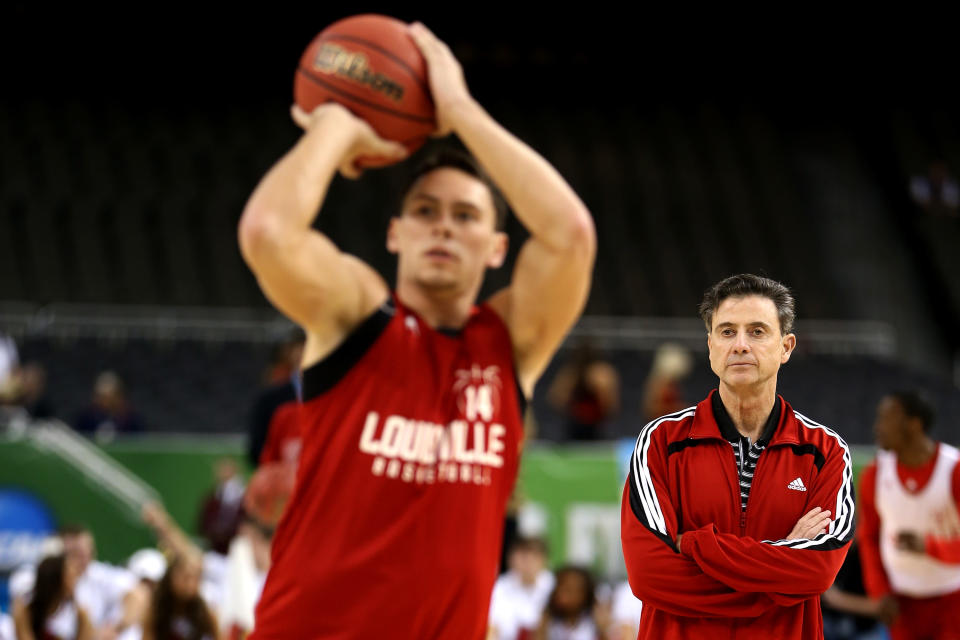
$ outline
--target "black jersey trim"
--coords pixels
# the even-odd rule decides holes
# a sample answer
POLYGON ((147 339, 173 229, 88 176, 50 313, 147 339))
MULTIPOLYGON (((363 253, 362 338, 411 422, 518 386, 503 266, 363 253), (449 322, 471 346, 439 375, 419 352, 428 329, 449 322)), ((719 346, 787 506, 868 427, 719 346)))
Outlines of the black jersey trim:
POLYGON ((667 453, 668 457, 673 454, 684 450, 689 447, 711 444, 711 445, 717 442, 717 438, 687 438, 687 439, 670 443, 667 448, 667 453))
POLYGON ((814 463, 818 470, 818 472, 822 470, 822 468, 825 463, 825 457, 819 449, 814 444, 806 444, 802 445, 788 445, 796 456, 811 455, 814 457, 814 463))
POLYGON ((515 364, 513 368, 514 385, 518 400, 521 422, 525 425, 526 423, 525 418, 528 401, 521 385, 518 371, 515 364))
POLYGON ((307 402, 332 389, 368 351, 385 330, 395 314, 395 309, 384 304, 365 320, 329 355, 303 371, 303 401, 307 402))
POLYGON ((645 514, 639 493, 636 488, 635 478, 632 463, 631 468, 628 474, 627 482, 630 508, 637 520, 653 534, 674 551, 679 553, 679 549, 676 544, 675 540, 670 537, 651 525, 645 514))

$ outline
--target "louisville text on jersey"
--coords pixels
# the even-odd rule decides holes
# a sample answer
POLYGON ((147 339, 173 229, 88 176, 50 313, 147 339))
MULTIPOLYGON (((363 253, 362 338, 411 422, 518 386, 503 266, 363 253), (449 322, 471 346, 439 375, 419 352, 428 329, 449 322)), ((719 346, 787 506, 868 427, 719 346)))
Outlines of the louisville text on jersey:
POLYGON ((480 421, 453 420, 446 426, 428 421, 412 419, 397 415, 391 415, 382 420, 376 411, 367 413, 359 445, 360 451, 373 457, 371 471, 374 475, 420 484, 455 482, 488 485, 492 484, 492 470, 503 466, 504 440, 507 431, 502 424, 486 424, 480 421))

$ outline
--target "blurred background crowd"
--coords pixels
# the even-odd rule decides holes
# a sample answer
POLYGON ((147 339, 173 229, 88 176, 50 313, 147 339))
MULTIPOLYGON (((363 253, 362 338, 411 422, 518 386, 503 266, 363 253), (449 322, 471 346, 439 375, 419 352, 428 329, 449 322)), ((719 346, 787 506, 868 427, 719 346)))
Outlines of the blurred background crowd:
MULTIPOLYGON (((648 419, 697 403, 715 385, 696 308, 705 287, 734 272, 758 272, 790 285, 798 300, 798 352, 781 373, 780 391, 796 408, 839 431, 854 446, 857 469, 873 455, 873 416, 878 399, 893 389, 923 389, 937 409, 936 439, 960 444, 960 100, 934 48, 904 52, 825 31, 813 40, 685 25, 669 29, 600 17, 510 15, 490 9, 469 20, 450 14, 397 16, 423 20, 452 45, 481 104, 558 167, 594 213, 600 247, 587 312, 537 387, 527 420, 529 442, 511 518, 505 525, 504 574, 494 593, 491 623, 502 637, 594 637, 636 624, 639 606, 624 590, 617 507, 631 441, 648 419)), ((298 135, 288 116, 294 65, 312 35, 341 15, 327 9, 224 14, 194 8, 149 16, 103 15, 76 7, 55 10, 15 1, 0 11, 0 51, 8 62, 0 111, 0 433, 0 571, 16 597, 14 571, 58 558, 61 579, 98 594, 87 612, 102 638, 123 632, 129 612, 159 606, 154 590, 162 587, 199 629, 211 624, 203 607, 183 608, 221 575, 237 531, 262 544, 271 519, 243 508, 247 481, 256 466, 295 461, 299 445, 288 409, 296 400, 302 335, 270 309, 237 252, 236 225, 245 200, 264 172, 298 135), (194 549, 167 572, 164 556, 132 554, 157 543, 194 549), (46 516, 24 516, 30 499, 46 504, 46 516), (110 564, 91 574, 95 547, 110 564), (142 505, 156 502, 166 506, 144 518, 142 505)), ((406 173, 402 165, 334 186, 318 225, 339 244, 389 275, 394 270, 383 236, 406 173)), ((209 594, 204 606, 221 619, 226 596, 209 594)), ((485 295, 506 283, 507 267, 490 277, 485 295)), ((856 592, 856 567, 844 586, 856 592)), ((514 249, 523 231, 511 222, 514 249)))

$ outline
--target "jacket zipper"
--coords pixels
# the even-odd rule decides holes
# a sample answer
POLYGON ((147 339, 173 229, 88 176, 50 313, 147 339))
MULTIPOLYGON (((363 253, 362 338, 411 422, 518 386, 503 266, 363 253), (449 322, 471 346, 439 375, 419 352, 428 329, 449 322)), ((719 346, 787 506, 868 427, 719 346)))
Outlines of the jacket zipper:
POLYGON ((754 469, 753 481, 751 483, 751 489, 749 493, 746 505, 741 512, 740 526, 741 528, 740 532, 741 536, 745 536, 747 510, 749 507, 749 501, 754 496, 753 485, 757 484, 758 472, 763 461, 763 454, 769 446, 769 442, 758 458, 757 463, 754 469))
MULTIPOLYGON (((741 490, 740 483, 742 475, 743 455, 742 441, 738 441, 737 445, 737 452, 739 452, 739 459, 737 459, 737 453, 731 450, 735 458, 735 469, 736 469, 734 486, 735 504, 740 505, 741 501, 740 490, 741 490)), ((745 525, 745 520, 746 516, 745 509, 741 508, 740 517, 740 530, 741 536, 743 536, 745 525)))

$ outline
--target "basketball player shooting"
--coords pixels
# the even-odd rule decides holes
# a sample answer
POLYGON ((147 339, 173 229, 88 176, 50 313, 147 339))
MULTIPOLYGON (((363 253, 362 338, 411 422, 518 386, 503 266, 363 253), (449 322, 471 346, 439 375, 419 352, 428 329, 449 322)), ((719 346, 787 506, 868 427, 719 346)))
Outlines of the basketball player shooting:
POLYGON ((448 48, 420 23, 409 28, 427 63, 440 134, 455 133, 475 157, 441 156, 418 172, 386 234, 387 247, 398 259, 395 291, 367 264, 340 251, 329 238, 310 228, 336 172, 356 178, 359 157, 403 158, 403 146, 379 138, 370 127, 339 105, 324 104, 308 115, 294 107, 294 119, 306 131, 296 145, 268 172, 250 198, 238 227, 241 251, 270 301, 308 333, 303 365, 302 448, 294 493, 274 537, 273 562, 258 609, 252 638, 484 638, 490 595, 498 567, 504 511, 518 471, 524 401, 586 302, 595 252, 595 231, 588 209, 550 164, 493 120, 470 95, 459 64, 448 48), (509 286, 478 306, 476 300, 487 268, 501 266, 507 251, 507 236, 498 229, 498 198, 495 183, 531 236, 521 249, 509 286))

